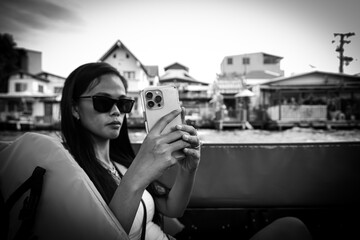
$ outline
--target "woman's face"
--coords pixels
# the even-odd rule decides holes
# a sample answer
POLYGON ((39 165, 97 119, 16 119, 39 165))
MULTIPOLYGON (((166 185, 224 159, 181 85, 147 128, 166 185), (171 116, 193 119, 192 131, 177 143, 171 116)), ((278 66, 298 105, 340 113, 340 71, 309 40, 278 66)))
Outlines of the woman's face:
MULTIPOLYGON (((121 113, 115 104, 112 107, 108 112, 102 113, 99 112, 94 109, 92 99, 90 98, 80 98, 76 106, 74 106, 73 113, 76 118, 78 118, 82 125, 93 135, 94 139, 100 141, 117 138, 119 134, 124 118, 125 113, 121 113)), ((99 76, 99 83, 93 87, 86 90, 81 96, 107 96, 116 99, 126 95, 125 88, 121 80, 118 76, 111 74, 99 76)))

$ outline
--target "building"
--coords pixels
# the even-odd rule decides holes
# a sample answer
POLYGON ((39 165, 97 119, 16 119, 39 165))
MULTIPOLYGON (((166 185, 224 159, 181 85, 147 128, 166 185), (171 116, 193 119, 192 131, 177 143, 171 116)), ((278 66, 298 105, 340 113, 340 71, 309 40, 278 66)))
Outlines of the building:
POLYGON ((218 76, 214 84, 215 95, 222 96, 219 104, 219 100, 214 110, 219 113, 217 115, 217 120, 224 120, 233 126, 237 124, 241 125, 248 120, 249 116, 248 108, 249 98, 252 94, 249 90, 251 87, 268 81, 275 78, 283 76, 284 72, 281 69, 280 64, 282 57, 277 56, 261 52, 253 53, 229 56, 225 56, 221 63, 221 72, 218 76), (248 93, 243 96, 239 93, 245 89, 248 93))
POLYGON ((194 125, 201 126, 210 125, 210 122, 212 119, 211 109, 209 107, 209 102, 211 99, 211 94, 209 84, 195 79, 189 74, 189 68, 179 63, 176 62, 170 65, 169 65, 164 68, 165 73, 160 77, 159 82, 162 86, 168 84, 174 85, 178 88, 179 92, 179 96, 182 106, 186 108, 186 115, 185 119, 194 125))
POLYGON ((240 76, 244 77, 249 85, 254 85, 259 84, 266 81, 266 80, 276 78, 284 75, 284 71, 280 67, 280 63, 283 57, 273 55, 261 52, 256 53, 251 53, 238 55, 228 56, 224 57, 221 63, 221 72, 220 76, 228 77, 233 77, 235 78, 240 76))
POLYGON ((165 73, 160 77, 159 81, 162 85, 170 83, 175 85, 180 88, 185 87, 183 86, 194 85, 207 86, 210 84, 194 79, 189 73, 189 68, 179 63, 175 62, 175 63, 165 67, 164 68, 165 73))
POLYGON ((99 59, 99 61, 106 62, 110 64, 114 67, 127 79, 128 85, 128 96, 132 97, 136 100, 134 107, 132 111, 129 115, 129 126, 134 121, 139 118, 140 123, 143 119, 143 110, 140 103, 140 99, 139 92, 144 88, 151 85, 157 85, 159 80, 158 71, 158 66, 146 66, 119 40, 118 39, 112 47, 99 59))
POLYGON ((19 53, 20 57, 19 66, 22 71, 32 74, 36 74, 41 72, 42 70, 42 52, 28 49, 20 48, 16 49, 20 54, 19 53))
POLYGON ((21 70, 11 75, 8 84, 8 91, 5 93, 0 93, 0 122, 2 126, 9 127, 14 127, 17 129, 21 129, 35 127, 50 127, 59 123, 60 117, 60 106, 61 94, 65 78, 46 72, 41 71, 41 52, 24 49, 18 49, 25 54, 21 54, 20 64, 21 70))
POLYGON ((250 122, 256 123, 265 122, 270 126, 281 127, 302 126, 325 127, 343 127, 360 126, 360 76, 319 71, 315 71, 286 77, 280 77, 254 87, 253 90, 255 97, 251 98, 250 109, 250 122))

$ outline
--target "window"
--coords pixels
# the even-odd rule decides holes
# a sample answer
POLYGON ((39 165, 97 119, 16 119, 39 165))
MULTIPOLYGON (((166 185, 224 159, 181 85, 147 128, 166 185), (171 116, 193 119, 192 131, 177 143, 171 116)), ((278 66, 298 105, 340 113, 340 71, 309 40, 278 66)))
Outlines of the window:
POLYGON ((24 103, 23 104, 24 110, 23 110, 24 112, 23 113, 28 115, 32 115, 33 111, 33 103, 31 102, 26 102, 24 103))
POLYGON ((64 88, 60 87, 54 87, 54 93, 62 93, 62 89, 64 88))
POLYGON ((23 101, 17 103, 17 107, 16 111, 21 112, 23 113, 21 114, 27 115, 31 115, 33 111, 33 107, 31 102, 29 102, 24 99, 23 101))
POLYGON ((25 83, 16 83, 15 86, 15 92, 23 92, 27 90, 27 84, 25 83))
POLYGON ((228 65, 232 65, 233 63, 233 58, 227 58, 227 63, 228 65))
POLYGON ((129 53, 126 53, 126 57, 127 59, 131 57, 130 56, 129 53))
POLYGON ((279 58, 277 58, 269 56, 264 56, 264 64, 275 64, 279 63, 279 58))
POLYGON ((135 79, 135 72, 133 71, 124 71, 123 74, 125 78, 129 80, 130 79, 135 79))
POLYGON ((47 116, 53 116, 53 104, 48 102, 47 101, 44 105, 44 115, 47 116))
POLYGON ((250 63, 250 58, 246 57, 244 57, 243 60, 243 65, 249 65, 250 63))
POLYGON ((6 108, 6 106, 5 101, 1 100, 0 101, 0 112, 5 112, 6 108))
POLYGON ((9 112, 13 112, 17 110, 17 105, 19 104, 15 101, 9 101, 8 104, 8 110, 9 112))
POLYGON ((44 86, 42 85, 38 85, 38 92, 43 93, 44 91, 44 86))

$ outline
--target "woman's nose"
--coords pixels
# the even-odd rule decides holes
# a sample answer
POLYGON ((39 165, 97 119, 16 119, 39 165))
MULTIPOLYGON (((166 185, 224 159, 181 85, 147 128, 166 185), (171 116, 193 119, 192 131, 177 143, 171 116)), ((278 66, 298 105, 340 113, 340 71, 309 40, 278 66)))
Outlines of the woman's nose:
POLYGON ((115 116, 120 116, 121 113, 116 104, 114 104, 111 109, 110 111, 110 115, 115 116))

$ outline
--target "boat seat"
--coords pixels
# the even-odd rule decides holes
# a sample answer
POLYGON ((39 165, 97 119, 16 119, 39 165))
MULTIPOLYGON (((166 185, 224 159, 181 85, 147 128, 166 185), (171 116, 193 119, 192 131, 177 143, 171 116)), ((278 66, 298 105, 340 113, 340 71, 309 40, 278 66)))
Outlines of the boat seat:
MULTIPOLYGON (((0 153, 0 186, 2 197, 6 200, 32 173, 37 165, 47 170, 44 177, 43 189, 38 208, 34 231, 39 240, 44 239, 85 239, 89 240, 94 239, 128 239, 127 235, 90 179, 57 138, 36 133, 28 133, 23 135, 10 144, 3 147, 0 153)), ((10 222, 9 237, 12 238, 19 227, 21 223, 17 220, 19 211, 27 194, 24 195, 11 210, 10 217, 10 222)))
MULTIPOLYGON (((188 207, 216 208, 233 207, 247 208, 256 207, 304 207, 325 206, 330 207, 357 206, 360 201, 359 191, 360 187, 360 163, 359 159, 360 151, 360 143, 350 143, 313 143, 291 144, 204 144, 202 148, 201 160, 190 202, 188 207)), ((172 168, 163 177, 163 182, 171 186, 176 175, 176 169, 172 168)))
MULTIPOLYGON (((303 221, 316 239, 360 239, 358 228, 360 224, 360 210, 359 206, 360 198, 360 142, 338 142, 336 143, 309 143, 289 144, 285 143, 271 144, 203 144, 201 152, 201 159, 192 194, 189 204, 183 216, 179 219, 186 227, 182 237, 189 239, 232 239, 235 235, 240 239, 248 239, 255 233, 272 221, 281 217, 292 216, 297 217, 303 221)), ((170 171, 163 175, 163 182, 172 185, 174 178, 177 169, 171 167, 170 171)))

